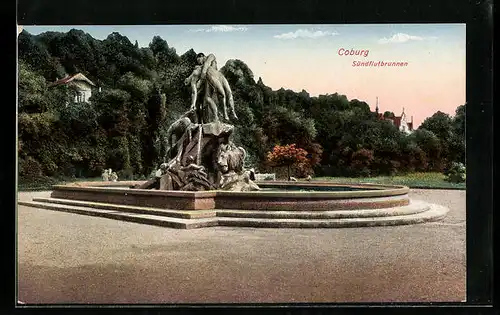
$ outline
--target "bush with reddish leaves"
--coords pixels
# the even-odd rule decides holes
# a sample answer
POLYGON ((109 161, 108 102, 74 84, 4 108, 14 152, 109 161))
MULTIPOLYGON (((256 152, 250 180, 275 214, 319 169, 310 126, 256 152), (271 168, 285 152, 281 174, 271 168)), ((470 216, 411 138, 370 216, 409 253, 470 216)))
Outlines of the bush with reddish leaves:
POLYGON ((276 145, 271 152, 268 152, 267 157, 267 161, 271 166, 282 167, 287 167, 287 176, 290 180, 290 168, 293 166, 299 168, 305 168, 306 165, 310 163, 309 159, 307 158, 308 152, 302 148, 298 148, 295 144, 291 144, 283 146, 276 145))

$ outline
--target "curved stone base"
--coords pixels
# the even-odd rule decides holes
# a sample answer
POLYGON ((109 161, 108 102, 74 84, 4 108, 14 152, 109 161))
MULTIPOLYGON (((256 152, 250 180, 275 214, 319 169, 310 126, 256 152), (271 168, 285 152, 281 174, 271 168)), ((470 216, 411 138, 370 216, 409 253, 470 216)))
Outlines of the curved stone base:
POLYGON ((97 182, 60 185, 55 185, 51 197, 55 198, 136 206, 183 210, 236 209, 242 210, 295 211, 317 211, 379 209, 404 206, 409 205, 408 187, 392 185, 378 185, 372 184, 354 185, 338 184, 330 182, 299 183, 281 182, 276 181, 272 183, 258 183, 260 187, 271 190, 241 192, 216 190, 199 192, 139 189, 130 189, 116 184, 110 185, 105 182, 97 182), (290 191, 291 188, 302 189, 298 191, 290 191))
POLYGON ((449 209, 442 206, 421 201, 413 201, 407 206, 371 210, 301 211, 282 211, 222 210, 215 209, 209 210, 173 210, 123 205, 51 198, 37 198, 30 202, 17 202, 21 205, 39 208, 126 221, 145 224, 184 229, 218 226, 251 227, 266 228, 331 228, 364 227, 416 224, 440 220, 446 215, 449 209))
POLYGON ((415 224, 436 221, 444 218, 449 210, 448 208, 438 205, 432 204, 428 204, 427 210, 412 214, 404 215, 395 215, 364 217, 354 217, 338 219, 302 219, 250 218, 223 218, 219 219, 218 225, 223 226, 256 227, 269 228, 338 228, 367 227, 382 226, 405 225, 415 224))
POLYGON ((50 198, 37 198, 30 202, 18 202, 22 205, 46 209, 154 225, 186 229, 213 226, 265 227, 272 228, 331 228, 400 225, 422 223, 442 219, 449 210, 444 207, 417 200, 409 200, 407 186, 366 184, 352 185, 337 184, 330 182, 310 182, 294 183, 276 182, 259 184, 265 191, 236 192, 215 190, 203 192, 171 191, 136 189, 125 188, 132 186, 135 182, 117 183, 103 182, 99 183, 91 182, 55 186, 50 198))

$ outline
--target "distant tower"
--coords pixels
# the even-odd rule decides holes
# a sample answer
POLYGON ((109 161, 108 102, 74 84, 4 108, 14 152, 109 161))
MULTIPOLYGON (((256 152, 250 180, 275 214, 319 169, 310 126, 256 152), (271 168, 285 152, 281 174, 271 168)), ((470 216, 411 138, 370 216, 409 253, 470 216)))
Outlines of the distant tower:
POLYGON ((378 115, 379 112, 378 101, 378 95, 376 98, 376 106, 375 111, 378 115))

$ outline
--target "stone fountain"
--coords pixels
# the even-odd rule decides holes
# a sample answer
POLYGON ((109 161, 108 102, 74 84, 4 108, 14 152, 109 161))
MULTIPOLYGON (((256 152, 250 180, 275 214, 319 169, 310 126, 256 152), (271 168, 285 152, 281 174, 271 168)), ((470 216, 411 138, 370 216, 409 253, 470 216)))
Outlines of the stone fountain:
POLYGON ((246 155, 244 148, 236 146, 231 139, 235 127, 229 123, 228 105, 231 111, 232 119, 237 119, 231 88, 223 74, 218 70, 214 55, 198 54, 197 59, 198 64, 185 82, 191 89, 192 100, 189 110, 173 123, 169 127, 167 131, 167 155, 165 161, 157 172, 156 178, 134 187, 140 189, 154 189, 174 191, 206 191, 210 190, 249 191, 259 190, 258 186, 251 179, 252 175, 250 171, 243 168, 246 155), (222 105, 225 122, 221 122, 218 110, 218 105, 222 105), (216 103, 217 98, 221 100, 220 104, 216 103))
POLYGON ((228 113, 229 108, 232 118, 237 120, 231 89, 225 77, 218 71, 214 55, 197 54, 198 64, 185 82, 191 89, 191 103, 188 110, 169 126, 167 134, 167 153, 154 178, 148 181, 84 182, 53 186, 51 198, 37 198, 29 202, 17 202, 27 206, 161 226, 187 229, 214 226, 314 228, 360 227, 422 223, 442 219, 449 210, 445 207, 417 200, 410 200, 407 186, 364 184, 349 185, 315 181, 299 182, 263 181, 254 183, 252 171, 244 169, 246 152, 232 141, 233 128, 228 113), (218 106, 222 106, 224 123, 219 117, 218 106))

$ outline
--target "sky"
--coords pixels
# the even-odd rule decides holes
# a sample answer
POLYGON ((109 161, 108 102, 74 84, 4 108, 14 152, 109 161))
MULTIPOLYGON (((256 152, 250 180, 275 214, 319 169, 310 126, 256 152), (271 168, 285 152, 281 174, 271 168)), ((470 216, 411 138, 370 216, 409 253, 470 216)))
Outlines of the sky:
POLYGON ((393 111, 397 116, 404 110, 408 117, 413 116, 415 128, 426 118, 439 111, 454 115, 456 107, 465 104, 466 34, 465 24, 347 24, 321 25, 287 24, 255 25, 160 25, 78 26, 23 26, 25 30, 34 35, 48 31, 66 32, 73 28, 82 30, 97 39, 104 39, 114 31, 126 36, 133 44, 136 40, 141 48, 148 46, 154 36, 160 36, 181 55, 192 48, 195 52, 214 53, 221 68, 229 59, 239 59, 245 62, 252 71, 256 81, 260 76, 265 84, 275 90, 283 88, 299 92, 304 89, 312 96, 337 93, 346 95, 349 100, 356 99, 367 102, 374 111, 377 97, 380 112, 393 111), (376 65, 379 61, 406 63, 406 66, 357 66, 358 62, 366 63, 371 61, 376 65), (344 55, 351 51, 366 51, 358 55, 344 55))

